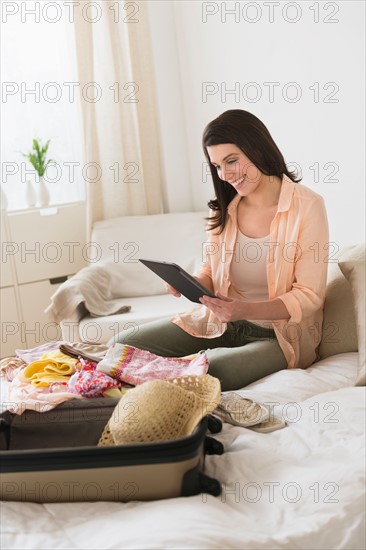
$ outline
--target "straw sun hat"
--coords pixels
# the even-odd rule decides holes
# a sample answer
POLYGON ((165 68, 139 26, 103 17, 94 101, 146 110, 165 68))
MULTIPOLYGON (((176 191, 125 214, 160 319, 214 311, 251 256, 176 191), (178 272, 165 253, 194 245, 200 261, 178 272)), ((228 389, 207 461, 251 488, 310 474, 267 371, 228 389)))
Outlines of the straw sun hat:
POLYGON ((188 376, 165 380, 154 380, 148 381, 130 390, 121 398, 105 428, 98 444, 100 446, 147 443, 174 440, 190 435, 204 416, 215 410, 221 399, 221 388, 219 380, 207 374, 199 377, 188 376))

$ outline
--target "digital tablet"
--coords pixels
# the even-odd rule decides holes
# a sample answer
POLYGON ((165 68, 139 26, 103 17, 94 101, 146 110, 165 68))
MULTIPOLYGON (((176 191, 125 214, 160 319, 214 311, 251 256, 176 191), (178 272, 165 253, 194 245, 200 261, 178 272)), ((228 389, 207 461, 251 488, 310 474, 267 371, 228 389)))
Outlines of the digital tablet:
POLYGON ((140 259, 138 260, 142 263, 192 302, 200 303, 199 298, 205 295, 216 298, 214 294, 203 286, 194 278, 178 265, 174 263, 144 259, 140 259))

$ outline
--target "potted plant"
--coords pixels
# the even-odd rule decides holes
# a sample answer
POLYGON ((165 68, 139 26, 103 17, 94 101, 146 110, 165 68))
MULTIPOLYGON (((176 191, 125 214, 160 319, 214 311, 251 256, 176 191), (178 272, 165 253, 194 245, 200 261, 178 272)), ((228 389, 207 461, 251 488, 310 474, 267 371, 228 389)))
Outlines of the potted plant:
MULTIPOLYGON (((38 201, 40 206, 46 206, 49 202, 49 193, 44 180, 44 175, 49 164, 56 162, 51 159, 46 160, 50 139, 43 147, 39 139, 34 138, 32 149, 29 153, 22 153, 23 156, 28 159, 28 160, 39 176, 38 195, 38 201)), ((27 182, 28 186, 27 193, 28 206, 33 206, 33 204, 29 204, 32 200, 29 188, 30 182, 27 182)))

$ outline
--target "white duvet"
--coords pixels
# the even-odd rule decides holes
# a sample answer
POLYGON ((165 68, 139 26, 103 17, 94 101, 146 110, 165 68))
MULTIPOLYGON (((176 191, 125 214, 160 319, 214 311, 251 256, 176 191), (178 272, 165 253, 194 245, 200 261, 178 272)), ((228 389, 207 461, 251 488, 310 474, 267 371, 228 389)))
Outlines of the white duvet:
POLYGON ((1 502, 1 549, 232 549, 365 549, 365 388, 355 386, 358 353, 346 353, 323 360, 307 370, 293 370, 281 371, 247 387, 241 394, 263 403, 271 403, 275 414, 283 416, 287 423, 285 428, 266 435, 226 424, 221 434, 214 435, 226 446, 223 456, 206 456, 205 473, 220 480, 223 490, 220 498, 206 495, 149 502, 112 503, 108 502, 52 504, 1 502))

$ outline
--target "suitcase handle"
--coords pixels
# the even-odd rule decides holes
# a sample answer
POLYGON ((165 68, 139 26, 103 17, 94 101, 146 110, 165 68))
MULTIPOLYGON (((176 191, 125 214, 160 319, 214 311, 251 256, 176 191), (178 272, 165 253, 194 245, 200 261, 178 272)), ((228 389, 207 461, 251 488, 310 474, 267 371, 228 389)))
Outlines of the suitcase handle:
POLYGON ((9 448, 10 429, 10 425, 8 421, 4 418, 0 418, 0 449, 1 451, 10 449, 9 448))

